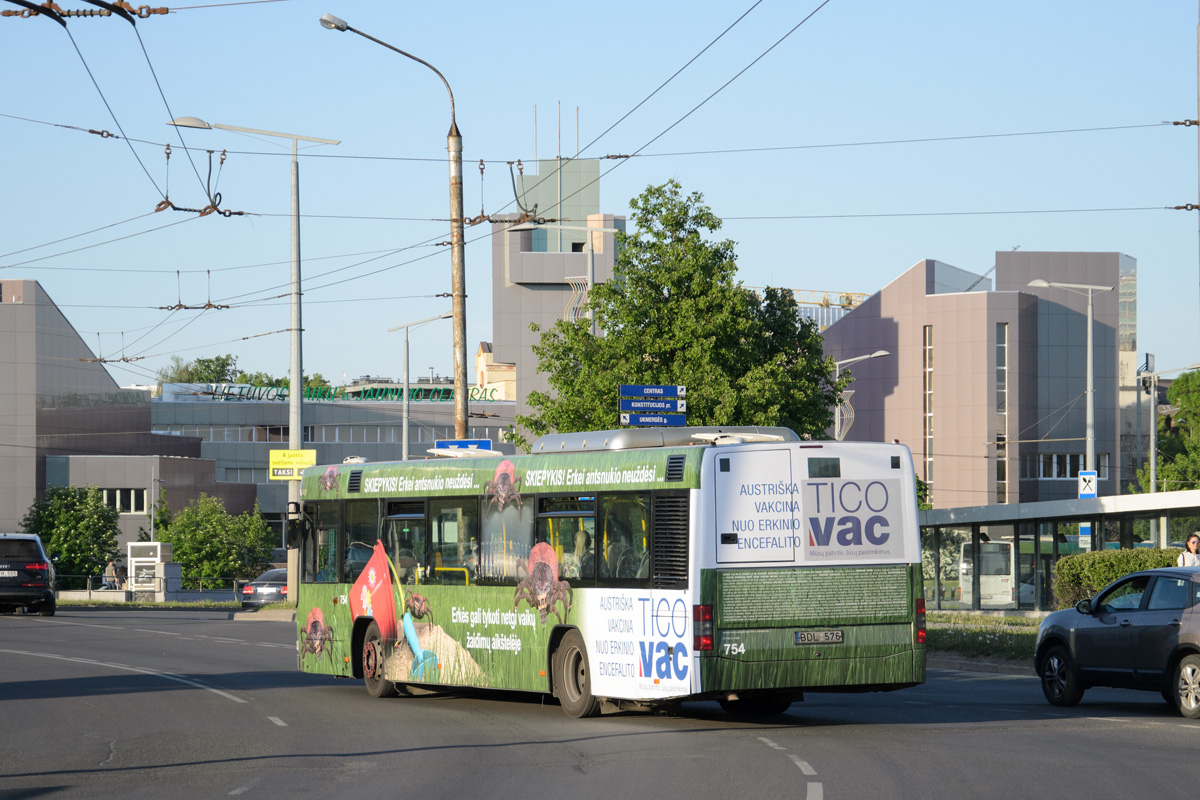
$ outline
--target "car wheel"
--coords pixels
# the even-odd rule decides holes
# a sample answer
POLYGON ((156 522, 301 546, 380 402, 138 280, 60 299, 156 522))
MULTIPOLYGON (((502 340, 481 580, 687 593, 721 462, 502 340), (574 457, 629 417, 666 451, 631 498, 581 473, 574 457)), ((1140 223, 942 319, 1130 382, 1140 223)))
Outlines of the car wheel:
POLYGON ((570 630, 564 636, 554 654, 553 682, 555 694, 559 699, 563 709, 570 717, 580 718, 593 716, 599 711, 599 701, 592 694, 590 686, 590 666, 584 642, 577 630, 570 630))
POLYGON ((1176 669, 1174 677, 1175 697, 1175 704, 1180 714, 1189 719, 1195 719, 1200 718, 1200 656, 1190 655, 1182 659, 1176 669))
POLYGON ((382 638, 377 624, 373 620, 368 627, 363 641, 362 662, 364 683, 368 692, 372 697, 381 698, 393 697, 399 694, 394 683, 384 678, 384 655, 382 638))
POLYGON ((55 600, 52 596, 38 608, 39 614, 44 617, 53 616, 56 610, 56 604, 55 600))
POLYGON ((1051 648, 1043 658, 1040 674, 1042 690, 1049 703, 1056 706, 1068 707, 1076 705, 1083 695, 1083 688, 1075 671, 1074 665, 1066 647, 1059 645, 1051 648))

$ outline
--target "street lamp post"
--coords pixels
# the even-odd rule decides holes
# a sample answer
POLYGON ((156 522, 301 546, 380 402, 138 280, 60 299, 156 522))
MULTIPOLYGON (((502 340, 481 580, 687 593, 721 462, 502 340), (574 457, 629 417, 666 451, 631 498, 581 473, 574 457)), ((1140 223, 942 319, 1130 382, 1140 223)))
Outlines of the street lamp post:
POLYGON ((453 312, 447 312, 440 315, 389 328, 387 332, 393 332, 400 329, 404 330, 403 398, 402 460, 409 461, 409 421, 410 417, 409 408, 410 399, 409 376, 409 328, 414 327, 430 322, 451 317, 453 312))
POLYGON ((1062 288, 1082 294, 1086 291, 1087 301, 1086 366, 1086 427, 1085 470, 1096 470, 1094 416, 1094 368, 1093 319, 1094 315, 1093 304, 1093 291, 1111 291, 1113 286, 1078 284, 1048 281, 1041 279, 1036 279, 1029 282, 1028 286, 1035 288, 1062 288))
MULTIPOLYGON (((303 449, 302 407, 303 383, 302 358, 301 277, 298 148, 298 141, 335 145, 341 141, 220 124, 211 124, 195 117, 180 117, 167 124, 174 126, 203 129, 217 129, 260 136, 288 139, 292 144, 291 177, 291 312, 289 390, 289 428, 288 449, 294 451, 303 449)), ((288 511, 299 508, 300 496, 300 481, 288 481, 288 511)), ((289 584, 293 583, 297 565, 292 564, 296 551, 289 551, 289 584)), ((288 597, 296 598, 294 589, 288 597)))
POLYGON ((446 78, 428 62, 354 28, 339 18, 327 13, 321 17, 320 24, 329 30, 350 31, 427 67, 441 79, 448 93, 450 101, 450 126, 447 138, 449 162, 451 229, 452 303, 453 316, 455 435, 459 440, 467 437, 467 404, 465 296, 464 233, 462 170, 462 140, 455 118, 454 96, 446 78))
MULTIPOLYGON (((1162 375, 1200 369, 1200 363, 1195 363, 1185 367, 1174 368, 1145 373, 1141 373, 1140 378, 1150 380, 1151 406, 1150 445, 1149 449, 1150 467, 1150 483, 1149 492, 1157 492, 1157 394, 1158 378, 1162 375)), ((1138 391, 1142 391, 1140 385, 1138 391)))
MULTIPOLYGON (((870 354, 850 358, 835 362, 835 385, 840 377, 841 368, 863 361, 890 355, 889 351, 880 349, 870 354)), ((841 442, 848 431, 848 427, 843 431, 842 426, 842 405, 840 396, 835 406, 834 439, 841 442)))

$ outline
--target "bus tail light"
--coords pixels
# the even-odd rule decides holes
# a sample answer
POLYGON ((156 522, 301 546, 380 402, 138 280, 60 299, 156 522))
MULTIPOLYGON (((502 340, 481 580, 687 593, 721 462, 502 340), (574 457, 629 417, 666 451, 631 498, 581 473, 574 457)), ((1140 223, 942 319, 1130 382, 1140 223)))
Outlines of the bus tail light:
POLYGON ((694 651, 713 651, 713 618, 711 605, 693 605, 693 613, 694 651))
POLYGON ((924 598, 918 598, 916 601, 916 644, 926 644, 927 635, 926 616, 926 602, 924 598))

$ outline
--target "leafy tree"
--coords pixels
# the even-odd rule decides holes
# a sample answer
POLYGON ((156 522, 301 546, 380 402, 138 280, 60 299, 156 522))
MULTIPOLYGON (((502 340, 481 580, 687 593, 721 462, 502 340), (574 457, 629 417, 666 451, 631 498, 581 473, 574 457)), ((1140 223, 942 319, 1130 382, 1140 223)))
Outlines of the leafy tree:
MULTIPOLYGON (((252 373, 240 372, 233 381, 237 383, 243 383, 261 386, 290 387, 290 376, 286 375, 280 378, 275 378, 265 372, 256 372, 252 373)), ((304 375, 304 388, 314 388, 329 387, 329 382, 319 372, 312 375, 304 375)))
POLYGON ((236 369, 237 357, 230 354, 208 358, 197 358, 194 363, 194 382, 211 383, 219 383, 232 382, 238 373, 236 369))
POLYGON ((152 527, 150 531, 143 527, 139 528, 138 538, 139 542, 148 542, 154 540, 152 533, 165 532, 169 527, 172 520, 172 515, 167 504, 165 488, 160 488, 158 500, 153 505, 151 510, 152 518, 152 527))
MULTIPOLYGON (((119 511, 104 504, 103 495, 97 487, 52 487, 47 489, 44 499, 36 501, 29 508, 21 523, 23 532, 36 534, 41 537, 50 555, 57 557, 56 568, 63 576, 82 576, 101 575, 108 561, 118 556, 119 511)), ((68 578, 63 585, 71 584, 68 578)))
POLYGON ((283 382, 265 372, 261 372, 247 373, 243 371, 234 378, 233 382, 239 384, 248 384, 256 386, 279 386, 283 382))
MULTIPOLYGON (((331 384, 319 373, 304 376, 304 388, 318 388, 327 387, 331 384)), ((274 385, 286 387, 290 388, 290 376, 285 376, 282 378, 278 379, 274 385)))
POLYGON ((1171 384, 1167 393, 1168 402, 1179 409, 1174 419, 1180 434, 1188 441, 1189 445, 1196 444, 1200 433, 1200 372, 1181 373, 1171 384))
POLYGON ((187 383, 194 382, 193 375, 193 363, 184 361, 180 356, 171 356, 169 364, 158 371, 157 378, 160 384, 167 383, 187 383))
POLYGON ((193 362, 187 362, 178 356, 172 356, 169 365, 159 370, 157 376, 160 383, 221 383, 232 382, 238 374, 236 367, 237 357, 231 354, 207 358, 198 358, 193 362))
MULTIPOLYGON (((557 321, 534 347, 540 370, 548 375, 551 392, 531 392, 527 400, 534 412, 516 417, 516 426, 535 436, 554 431, 567 432, 615 427, 620 384, 678 384, 687 386, 687 418, 694 425, 786 425, 802 435, 821 437, 832 422, 832 408, 848 375, 835 384, 833 360, 823 356, 821 338, 814 323, 800 318, 791 292, 768 288, 760 297, 737 282, 734 242, 706 240, 705 235, 722 227, 699 193, 685 196, 679 183, 650 187, 631 203, 636 234, 619 234, 613 280, 593 287, 588 305, 604 335, 594 337, 590 320, 557 321)), ((522 433, 512 439, 527 447, 522 433)))
MULTIPOLYGON (((1200 488, 1200 372, 1189 372, 1181 375, 1173 381, 1167 393, 1168 402, 1177 409, 1173 416, 1157 415, 1157 463, 1156 467, 1157 491, 1173 491, 1200 488)), ((1150 490, 1150 466, 1148 462, 1138 473, 1138 488, 1130 488, 1133 492, 1150 490)))
POLYGON ((228 578, 251 579, 269 567, 271 553, 277 542, 277 536, 260 514, 257 504, 253 510, 237 516, 228 515, 221 499, 202 494, 199 498, 173 516, 164 530, 156 530, 156 537, 172 545, 172 559, 178 563, 185 578, 228 578))

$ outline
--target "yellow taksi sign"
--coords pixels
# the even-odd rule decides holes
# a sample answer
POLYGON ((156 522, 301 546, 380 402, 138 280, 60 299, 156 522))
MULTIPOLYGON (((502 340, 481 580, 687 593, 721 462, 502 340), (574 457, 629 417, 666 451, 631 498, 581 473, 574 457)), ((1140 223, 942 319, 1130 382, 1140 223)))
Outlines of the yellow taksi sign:
POLYGON ((271 450, 269 456, 269 480, 301 480, 303 469, 316 465, 317 453, 316 449, 305 449, 301 450, 271 450))

